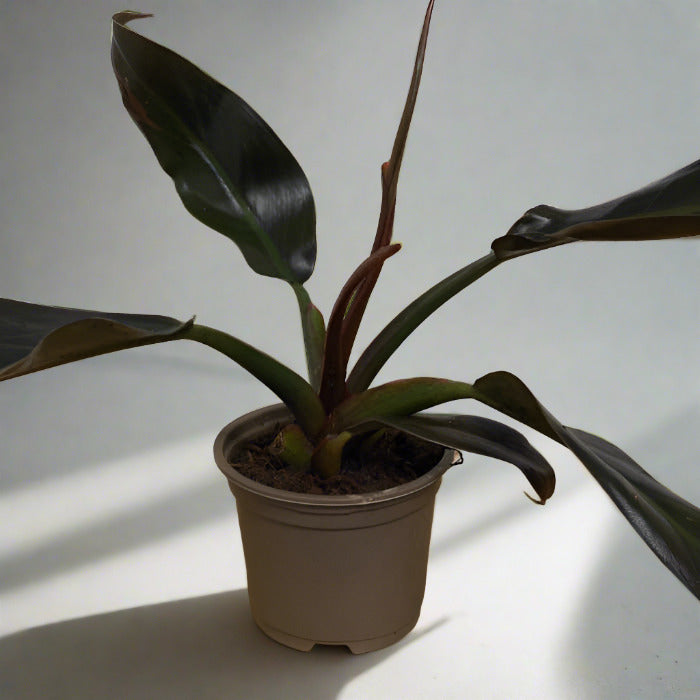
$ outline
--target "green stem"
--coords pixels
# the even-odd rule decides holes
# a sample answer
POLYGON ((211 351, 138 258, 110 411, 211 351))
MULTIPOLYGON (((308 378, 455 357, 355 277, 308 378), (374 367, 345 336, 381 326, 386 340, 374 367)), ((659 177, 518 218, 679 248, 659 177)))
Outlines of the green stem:
POLYGON ((328 414, 345 397, 347 365, 352 343, 352 336, 347 347, 344 345, 346 325, 346 312, 353 301, 355 294, 372 275, 374 271, 378 270, 386 259, 397 252, 401 247, 400 243, 385 246, 374 252, 358 266, 350 276, 340 292, 329 317, 323 361, 323 368, 319 396, 328 414))
POLYGON ((370 344, 358 360, 347 381, 347 385, 349 393, 358 393, 366 389, 389 358, 409 335, 425 320, 444 303, 502 262, 491 251, 488 254, 468 265, 435 285, 415 300, 391 321, 370 344))
POLYGON ((329 478, 339 473, 342 462, 342 454, 344 446, 353 435, 349 432, 343 432, 338 435, 332 436, 326 436, 315 451, 311 461, 311 470, 324 478, 329 478))
POLYGON ((293 371, 273 358, 250 345, 222 331, 202 325, 194 324, 183 332, 179 337, 202 343, 222 353, 239 364, 274 392, 288 407, 307 436, 314 438, 319 436, 323 430, 326 416, 318 397, 309 384, 301 377, 293 371))
POLYGON ((318 392, 320 389, 323 365, 323 357, 326 333, 323 316, 311 301, 307 291, 299 282, 291 285, 297 298, 300 313, 309 381, 314 391, 318 392))

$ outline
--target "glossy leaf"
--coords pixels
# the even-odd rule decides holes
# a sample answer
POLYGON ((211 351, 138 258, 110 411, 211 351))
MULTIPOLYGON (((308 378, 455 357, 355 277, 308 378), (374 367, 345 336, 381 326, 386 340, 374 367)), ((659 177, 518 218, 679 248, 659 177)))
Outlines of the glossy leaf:
POLYGON ((474 397, 475 391, 471 384, 439 378, 420 377, 393 381, 351 396, 341 403, 331 415, 331 431, 337 433, 370 421, 392 416, 405 416, 454 400, 474 397))
POLYGON ((529 210, 513 225, 506 235, 495 240, 491 245, 499 259, 507 259, 555 246, 576 241, 626 241, 692 237, 700 234, 700 160, 657 181, 629 194, 595 206, 574 210, 565 210, 542 204, 529 210))
POLYGON ((515 376, 506 372, 493 372, 474 382, 475 398, 545 434, 569 448, 579 459, 603 488, 640 536, 657 556, 696 597, 700 598, 700 510, 671 491, 657 481, 620 449, 603 439, 580 430, 563 426, 541 405, 525 385, 515 376))
POLYGON ((417 414, 409 416, 391 416, 378 419, 378 423, 435 443, 456 449, 487 456, 513 464, 521 470, 539 496, 539 500, 531 499, 542 504, 553 495, 555 484, 555 473, 547 461, 528 441, 522 434, 510 427, 484 417, 449 414, 417 414))
POLYGON ((193 321, 183 322, 165 316, 112 313, 40 305, 0 298, 0 380, 4 380, 93 356, 139 346, 177 339, 191 325, 193 321))
POLYGON ((125 106, 153 149, 163 169, 172 177, 177 191, 187 209, 200 221, 228 237, 238 245, 251 268, 260 274, 280 278, 292 283, 305 281, 312 274, 316 254, 314 202, 308 181, 296 160, 272 130, 253 109, 238 96, 179 55, 131 30, 126 23, 149 15, 122 11, 112 18, 112 62, 125 106))

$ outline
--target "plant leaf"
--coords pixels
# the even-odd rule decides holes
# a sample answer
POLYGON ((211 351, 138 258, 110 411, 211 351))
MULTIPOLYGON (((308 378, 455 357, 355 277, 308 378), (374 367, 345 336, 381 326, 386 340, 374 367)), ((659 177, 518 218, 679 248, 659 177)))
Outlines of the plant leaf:
POLYGON ((506 235, 493 241, 492 248, 500 259, 507 259, 555 246, 576 241, 624 241, 692 237, 700 234, 700 159, 692 164, 638 190, 602 204, 577 210, 565 210, 545 205, 539 205, 527 211, 511 228, 506 235))
POLYGON ((498 265, 501 261, 497 259, 492 251, 488 254, 464 267, 441 281, 417 298, 397 315, 374 339, 361 355, 347 380, 347 388, 350 393, 358 393, 367 389, 382 367, 403 342, 415 330, 435 311, 454 296, 498 265))
POLYGON ((253 109, 235 94, 179 55, 129 29, 126 25, 130 20, 150 16, 134 12, 121 12, 112 17, 112 63, 126 108, 152 147, 163 169, 170 175, 185 206, 197 219, 226 236, 238 245, 250 267, 260 274, 283 279, 291 283, 305 281, 312 274, 316 254, 314 202, 308 181, 296 160, 272 130, 253 109))
POLYGON ((662 562, 696 597, 700 598, 700 510, 671 491, 657 481, 621 450, 605 440, 580 430, 563 426, 543 407, 525 385, 515 376, 506 372, 494 372, 479 379, 474 384, 475 398, 555 439, 573 452, 603 488, 639 535, 662 562))
POLYGON ((454 414, 416 414, 409 416, 391 416, 380 418, 376 422, 444 446, 487 456, 511 463, 520 469, 539 496, 539 500, 530 498, 541 505, 552 496, 555 486, 555 473, 547 461, 528 441, 522 434, 510 427, 487 418, 454 414))
POLYGON ((419 411, 454 400, 474 397, 476 391, 470 384, 438 378, 420 377, 389 382, 349 397, 338 406, 330 417, 331 431, 336 433, 353 428, 361 424, 386 417, 410 415, 419 411))
POLYGON ((8 379, 81 359, 128 348, 177 339, 181 333, 192 325, 193 320, 183 322, 165 316, 110 313, 40 305, 0 298, 0 380, 8 379))

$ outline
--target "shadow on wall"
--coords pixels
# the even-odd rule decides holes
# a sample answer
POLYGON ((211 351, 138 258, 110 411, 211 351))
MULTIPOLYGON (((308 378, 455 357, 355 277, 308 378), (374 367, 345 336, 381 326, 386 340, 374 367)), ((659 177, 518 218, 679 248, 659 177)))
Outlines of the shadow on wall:
MULTIPOLYGON (((590 590, 583 600, 563 662, 574 670, 578 679, 585 684, 585 698, 620 698, 692 700, 700 694, 700 604, 649 552, 645 546, 618 516, 611 524, 611 539, 599 571, 593 576, 590 590)), ((697 429, 700 417, 700 408, 691 408, 647 436, 629 451, 633 454, 641 454, 653 475, 696 504, 700 501, 697 465, 700 439, 697 429)))
POLYGON ((219 700, 223 698, 255 698, 259 700, 286 698, 325 700, 336 697, 347 683, 433 629, 413 633, 393 647, 363 656, 352 656, 345 647, 316 647, 309 653, 297 652, 271 641, 257 629, 250 615, 246 589, 87 617, 20 632, 0 640, 0 696, 17 700, 44 698, 71 698, 77 700, 140 698, 191 698, 219 700))
MULTIPOLYGON (((0 384, 0 478, 4 493, 45 479, 75 473, 83 469, 210 431, 213 439, 220 428, 237 416, 241 396, 255 398, 263 395, 256 381, 243 370, 230 363, 208 363, 194 359, 179 358, 148 348, 90 359, 8 381, 0 384)), ((266 403, 274 403, 274 396, 270 395, 266 403)))

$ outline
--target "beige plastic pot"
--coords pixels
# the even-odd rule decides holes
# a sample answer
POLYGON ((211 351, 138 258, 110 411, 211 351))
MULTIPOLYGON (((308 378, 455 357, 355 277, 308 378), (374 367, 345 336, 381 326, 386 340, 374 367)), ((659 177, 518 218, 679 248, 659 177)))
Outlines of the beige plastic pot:
POLYGON ((240 475, 229 463, 229 457, 239 443, 249 441, 277 424, 288 422, 291 416, 284 406, 278 405, 256 410, 230 423, 219 434, 214 445, 216 463, 226 477, 236 500, 247 572, 249 598, 254 621, 271 638, 294 649, 309 651, 315 644, 346 645, 354 654, 377 650, 398 641, 416 625, 423 600, 434 503, 443 473, 453 464, 453 453, 450 449, 430 472, 408 484, 367 494, 338 496, 299 494, 267 487, 240 475))

